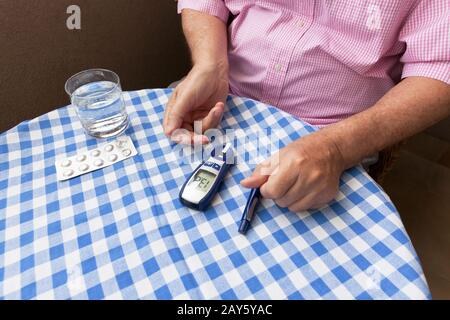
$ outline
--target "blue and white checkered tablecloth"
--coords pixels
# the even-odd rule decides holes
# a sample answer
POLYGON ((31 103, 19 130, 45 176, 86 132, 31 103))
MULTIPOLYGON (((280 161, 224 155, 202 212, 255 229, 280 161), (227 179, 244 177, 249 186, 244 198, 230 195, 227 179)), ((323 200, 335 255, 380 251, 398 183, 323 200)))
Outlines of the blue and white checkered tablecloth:
MULTIPOLYGON (((63 182, 57 182, 54 162, 57 155, 75 155, 79 149, 95 147, 99 141, 85 134, 72 107, 64 107, 22 124, 0 135, 0 297, 4 299, 155 299, 286 299, 390 299, 428 299, 430 295, 418 258, 396 210, 388 197, 360 166, 343 173, 339 197, 328 208, 298 215, 279 208, 271 201, 264 199, 247 237, 236 232, 249 191, 239 186, 239 181, 255 167, 243 162, 232 168, 213 204, 206 212, 197 212, 183 207, 178 198, 179 188, 196 164, 180 164, 173 145, 163 134, 162 121, 164 106, 171 92, 170 88, 123 93, 131 122, 126 134, 132 138, 139 154, 115 165, 63 182)), ((242 129, 248 135, 268 128, 279 133, 282 145, 316 130, 282 111, 251 100, 230 96, 222 128, 242 129)))

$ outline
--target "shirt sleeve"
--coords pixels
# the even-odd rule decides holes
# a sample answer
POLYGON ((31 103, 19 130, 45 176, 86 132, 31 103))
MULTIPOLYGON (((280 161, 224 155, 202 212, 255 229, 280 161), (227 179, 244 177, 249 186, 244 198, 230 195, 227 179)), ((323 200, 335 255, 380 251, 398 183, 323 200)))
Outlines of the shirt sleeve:
POLYGON ((222 20, 225 23, 227 23, 229 15, 229 11, 225 4, 223 0, 178 0, 178 13, 181 13, 183 9, 191 9, 195 10, 215 16, 222 20))
POLYGON ((406 49, 400 61, 404 63, 402 78, 414 76, 422 76, 436 79, 450 84, 450 2, 439 0, 424 0, 419 2, 409 15, 399 35, 400 41, 406 43, 406 49))

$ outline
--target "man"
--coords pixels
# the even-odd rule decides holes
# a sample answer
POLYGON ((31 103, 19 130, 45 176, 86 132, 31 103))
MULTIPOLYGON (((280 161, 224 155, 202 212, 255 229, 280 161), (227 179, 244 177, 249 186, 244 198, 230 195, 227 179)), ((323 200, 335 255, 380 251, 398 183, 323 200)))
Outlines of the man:
POLYGON ((182 15, 183 29, 192 54, 193 68, 175 90, 167 106, 164 121, 164 132, 176 142, 208 141, 206 137, 193 135, 193 120, 201 119, 204 131, 219 124, 224 108, 224 101, 228 93, 249 97, 271 104, 323 129, 292 143, 278 152, 276 165, 269 165, 269 159, 260 164, 241 184, 248 188, 261 187, 262 195, 295 212, 323 206, 336 196, 340 174, 346 169, 359 163, 365 158, 432 125, 450 115, 450 2, 446 0, 363 0, 359 1, 305 0, 178 0, 178 8, 182 15), (189 135, 172 135, 179 128, 188 129, 189 135))

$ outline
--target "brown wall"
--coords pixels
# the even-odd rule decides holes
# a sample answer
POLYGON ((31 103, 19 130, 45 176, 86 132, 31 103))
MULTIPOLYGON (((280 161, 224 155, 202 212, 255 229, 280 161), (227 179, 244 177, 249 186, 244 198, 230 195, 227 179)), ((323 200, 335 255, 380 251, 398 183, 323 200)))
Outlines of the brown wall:
POLYGON ((128 90, 145 88, 164 87, 183 76, 188 70, 190 62, 188 52, 181 31, 180 20, 176 13, 176 2, 172 0, 0 0, 0 111, 0 132, 15 125, 21 121, 32 118, 60 106, 70 103, 64 91, 65 80, 71 75, 81 70, 96 67, 111 69, 117 72, 121 78, 123 89, 128 90), (75 4, 81 7, 81 30, 67 30, 66 20, 69 16, 65 11, 70 4, 75 4))

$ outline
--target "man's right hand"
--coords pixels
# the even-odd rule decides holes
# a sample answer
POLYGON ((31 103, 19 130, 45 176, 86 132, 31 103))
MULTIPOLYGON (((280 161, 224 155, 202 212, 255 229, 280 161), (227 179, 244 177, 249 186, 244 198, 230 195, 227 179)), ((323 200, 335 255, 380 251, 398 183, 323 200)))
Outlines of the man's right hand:
POLYGON ((219 63, 212 65, 195 65, 184 80, 177 86, 167 104, 165 112, 163 126, 165 134, 175 142, 184 144, 201 143, 208 143, 208 138, 202 134, 194 133, 194 121, 202 120, 202 133, 209 129, 217 126, 220 122, 224 112, 226 98, 229 90, 228 77, 228 65, 219 63))

